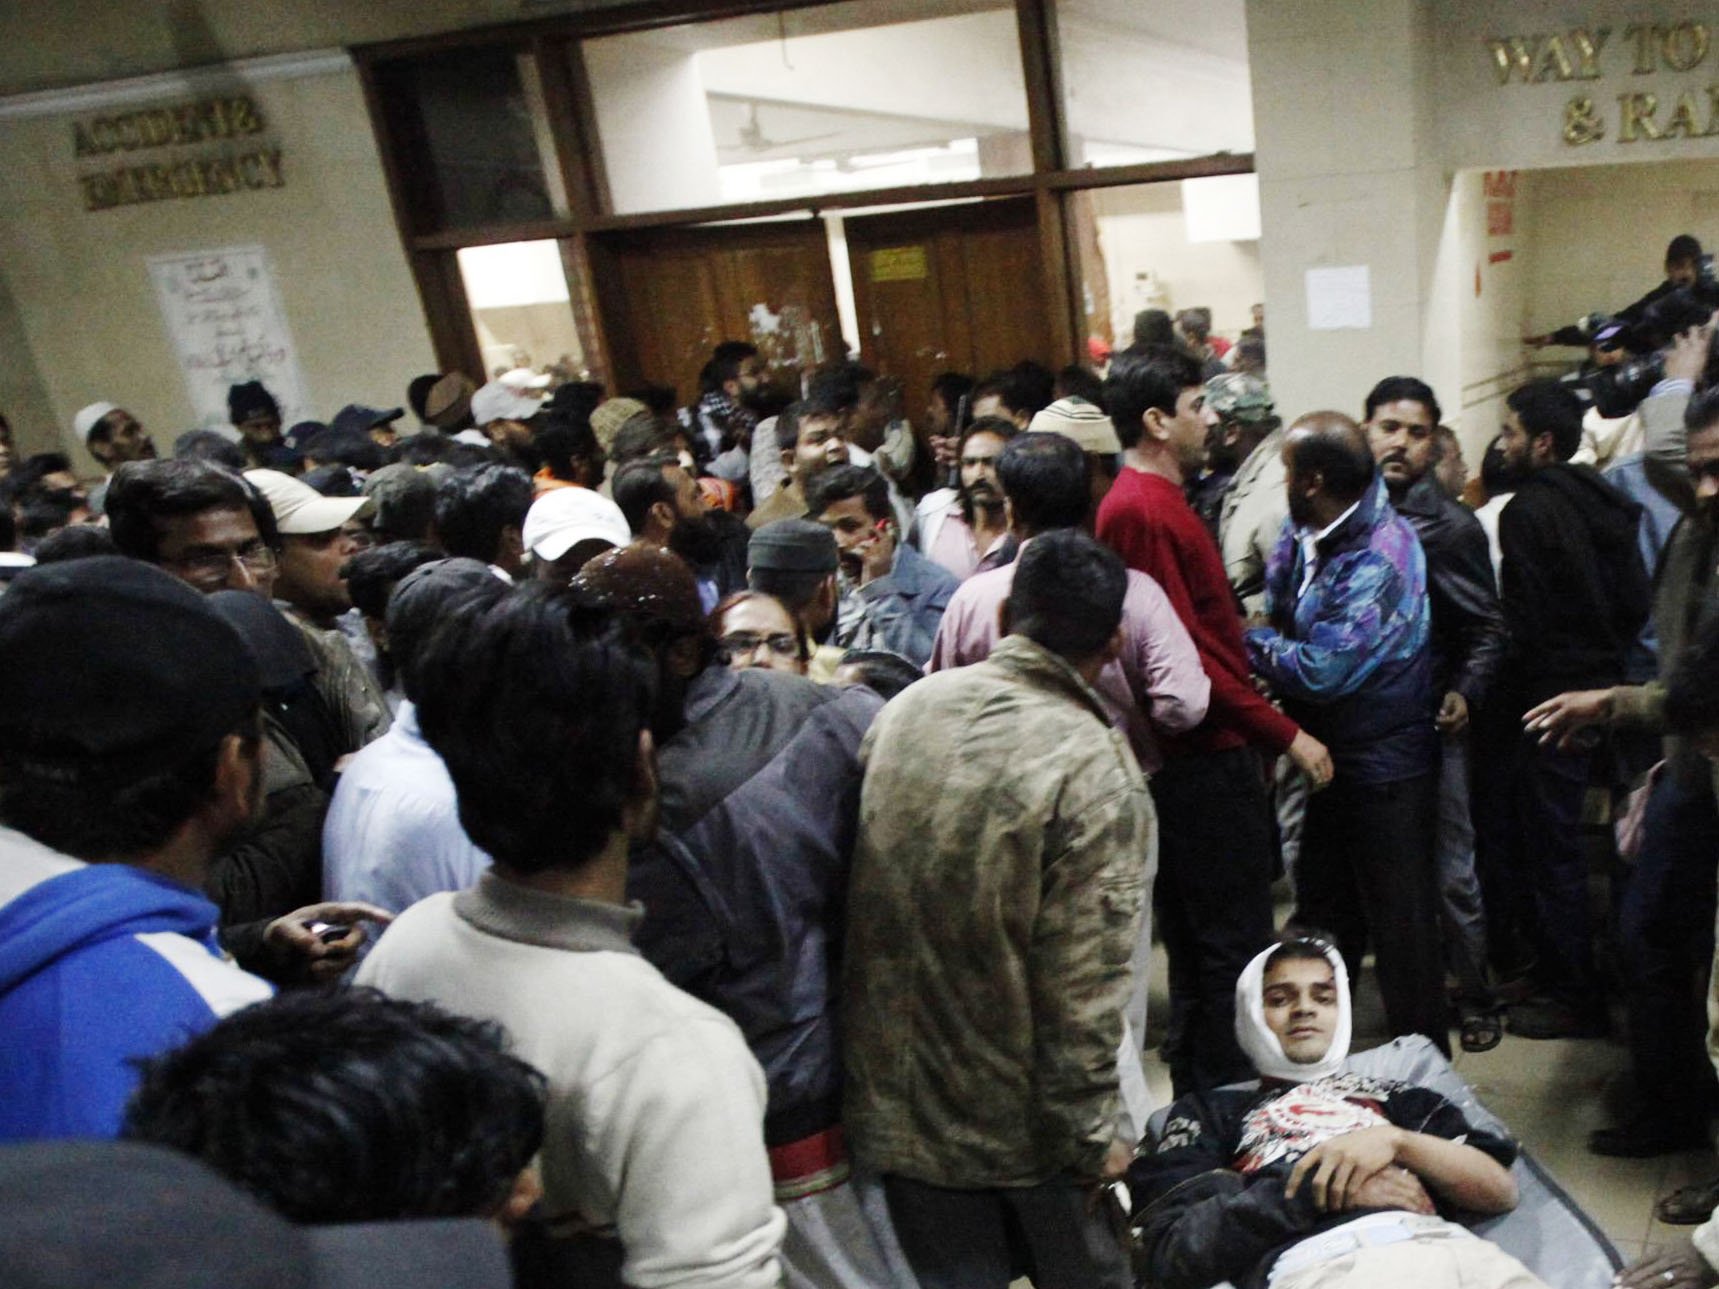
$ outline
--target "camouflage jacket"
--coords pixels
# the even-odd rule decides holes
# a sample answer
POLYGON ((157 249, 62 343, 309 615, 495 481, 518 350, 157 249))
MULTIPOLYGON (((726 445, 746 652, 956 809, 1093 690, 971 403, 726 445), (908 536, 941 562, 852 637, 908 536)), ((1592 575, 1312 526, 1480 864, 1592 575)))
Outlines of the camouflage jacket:
POLYGON ((1067 1172, 1094 1176, 1111 1139, 1119 1107, 1116 1056, 1130 983, 1129 963, 1146 894, 1150 809, 1143 778, 1123 736, 1108 726, 1099 699, 1067 662, 1023 637, 1010 636, 982 663, 929 676, 884 707, 861 749, 866 766, 850 895, 844 1003, 846 1087, 843 1122, 857 1157, 879 1170, 957 1189, 1030 1185, 1067 1172))

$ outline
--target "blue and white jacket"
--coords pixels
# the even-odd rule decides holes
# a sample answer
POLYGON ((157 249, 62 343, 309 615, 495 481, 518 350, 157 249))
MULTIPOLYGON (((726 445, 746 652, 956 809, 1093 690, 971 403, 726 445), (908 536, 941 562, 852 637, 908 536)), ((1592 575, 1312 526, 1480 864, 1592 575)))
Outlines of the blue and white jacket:
POLYGON ((212 1026, 220 1017, 271 995, 269 984, 239 969, 223 955, 215 939, 217 907, 201 895, 169 879, 126 864, 87 864, 60 854, 13 830, 0 828, 0 1059, 0 1141, 117 1136, 125 1104, 138 1080, 138 1062, 170 1050, 212 1026))

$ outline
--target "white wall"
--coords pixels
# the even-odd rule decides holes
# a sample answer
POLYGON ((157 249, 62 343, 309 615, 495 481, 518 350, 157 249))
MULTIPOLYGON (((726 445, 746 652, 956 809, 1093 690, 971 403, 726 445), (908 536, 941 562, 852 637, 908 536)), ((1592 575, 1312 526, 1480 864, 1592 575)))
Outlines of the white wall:
POLYGON ((1230 337, 1251 324, 1250 306, 1264 298, 1258 242, 1188 242, 1182 210, 1181 184, 1172 183, 1097 190, 1092 195, 1110 295, 1113 327, 1119 344, 1127 344, 1137 308, 1134 289, 1137 272, 1152 271, 1166 291, 1169 311, 1204 305, 1213 309, 1214 330, 1230 337))

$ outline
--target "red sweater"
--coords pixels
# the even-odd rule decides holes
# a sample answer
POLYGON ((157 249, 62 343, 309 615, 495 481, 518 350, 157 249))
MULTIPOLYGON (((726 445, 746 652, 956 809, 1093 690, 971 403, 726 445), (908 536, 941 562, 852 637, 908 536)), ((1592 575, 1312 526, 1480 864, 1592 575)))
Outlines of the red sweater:
POLYGON ((1209 533, 1177 486, 1164 477, 1125 467, 1097 511, 1097 536, 1130 566, 1159 582, 1192 638, 1211 684, 1208 712, 1202 724, 1186 735, 1161 739, 1166 757, 1253 745, 1273 755, 1284 752, 1300 730, 1296 723, 1272 706, 1253 686, 1243 641, 1242 625, 1219 550, 1209 533))

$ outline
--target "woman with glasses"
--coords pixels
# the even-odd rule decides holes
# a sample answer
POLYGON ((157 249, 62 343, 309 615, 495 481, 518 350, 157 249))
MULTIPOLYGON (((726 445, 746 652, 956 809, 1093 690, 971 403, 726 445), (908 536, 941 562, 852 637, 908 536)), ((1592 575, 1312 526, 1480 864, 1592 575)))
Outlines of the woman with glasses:
POLYGON ((810 643, 803 625, 781 602, 771 595, 753 591, 740 591, 721 601, 711 615, 712 630, 729 659, 729 666, 735 670, 759 667, 805 675, 810 654, 810 643))

